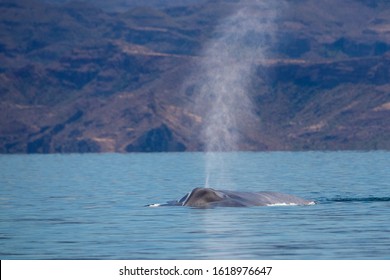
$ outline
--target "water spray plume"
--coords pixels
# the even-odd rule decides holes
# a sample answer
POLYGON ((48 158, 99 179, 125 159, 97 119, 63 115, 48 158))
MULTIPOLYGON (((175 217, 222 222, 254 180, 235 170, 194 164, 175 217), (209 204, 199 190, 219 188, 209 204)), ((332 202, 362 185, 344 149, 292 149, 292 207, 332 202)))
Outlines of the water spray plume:
POLYGON ((247 124, 256 118, 255 112, 248 88, 256 65, 265 59, 265 50, 273 36, 277 8, 277 4, 273 1, 241 1, 236 4, 237 11, 221 21, 215 30, 215 35, 204 47, 198 73, 199 81, 196 103, 202 114, 203 123, 201 135, 206 155, 206 187, 210 184, 213 175, 218 181, 212 183, 228 184, 228 162, 220 152, 227 152, 240 150, 240 136, 248 126, 247 124))

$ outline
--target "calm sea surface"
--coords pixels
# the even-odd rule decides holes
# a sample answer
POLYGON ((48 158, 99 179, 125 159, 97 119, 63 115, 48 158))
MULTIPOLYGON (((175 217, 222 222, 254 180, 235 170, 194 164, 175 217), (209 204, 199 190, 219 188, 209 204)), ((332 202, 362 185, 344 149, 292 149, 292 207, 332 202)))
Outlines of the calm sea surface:
POLYGON ((115 154, 53 155, 0 155, 0 259, 390 259, 390 152, 374 152, 282 152, 260 153, 225 153, 210 157, 202 153, 115 154), (311 206, 289 206, 234 208, 196 209, 184 207, 164 207, 150 208, 143 205, 178 199, 195 187, 204 186, 207 176, 210 187, 246 191, 278 191, 316 200, 318 204, 311 206), (207 169, 213 169, 208 177, 207 169))

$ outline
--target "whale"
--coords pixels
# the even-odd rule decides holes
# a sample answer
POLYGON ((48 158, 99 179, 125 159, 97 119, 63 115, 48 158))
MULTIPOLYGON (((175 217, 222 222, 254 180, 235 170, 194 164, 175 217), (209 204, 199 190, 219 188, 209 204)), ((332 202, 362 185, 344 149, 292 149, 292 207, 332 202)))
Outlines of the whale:
POLYGON ((185 206, 197 208, 229 207, 239 207, 262 206, 267 206, 312 205, 316 204, 313 200, 308 200, 292 195, 283 193, 267 191, 255 192, 248 192, 225 190, 218 190, 211 188, 199 187, 194 189, 182 197, 180 200, 170 201, 164 204, 151 204, 146 206, 152 207, 165 206, 185 206))

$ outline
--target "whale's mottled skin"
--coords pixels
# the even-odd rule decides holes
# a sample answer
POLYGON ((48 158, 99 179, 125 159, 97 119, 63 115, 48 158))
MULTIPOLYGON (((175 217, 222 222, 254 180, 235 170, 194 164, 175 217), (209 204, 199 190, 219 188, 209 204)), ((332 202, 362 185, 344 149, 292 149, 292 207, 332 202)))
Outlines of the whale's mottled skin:
POLYGON ((287 194, 275 192, 245 192, 222 190, 217 190, 210 188, 196 188, 177 201, 170 201, 165 204, 153 204, 147 206, 185 206, 203 208, 207 208, 220 206, 229 207, 238 207, 261 206, 286 205, 313 205, 315 202, 287 194))

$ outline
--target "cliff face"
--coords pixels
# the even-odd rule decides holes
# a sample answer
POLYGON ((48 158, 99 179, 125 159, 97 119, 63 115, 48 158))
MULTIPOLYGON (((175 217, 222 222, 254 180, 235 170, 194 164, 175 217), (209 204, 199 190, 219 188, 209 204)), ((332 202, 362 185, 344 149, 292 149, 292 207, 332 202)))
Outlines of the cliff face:
MULTIPOLYGON (((202 47, 212 37, 216 23, 235 9, 236 1, 190 1, 184 6, 133 7, 125 11, 122 6, 107 11, 82 2, 69 2, 53 5, 50 1, 2 0, 0 7, 0 153, 133 152, 186 151, 201 150, 204 144, 199 136, 205 118, 195 108, 197 89, 193 72, 201 59, 202 47)), ((387 1, 337 0, 321 1, 321 7, 313 0, 284 1, 284 11, 277 19, 275 37, 266 49, 267 57, 258 62, 248 90, 256 111, 255 118, 241 130, 239 148, 245 150, 370 149, 390 149, 390 6, 387 1)))

